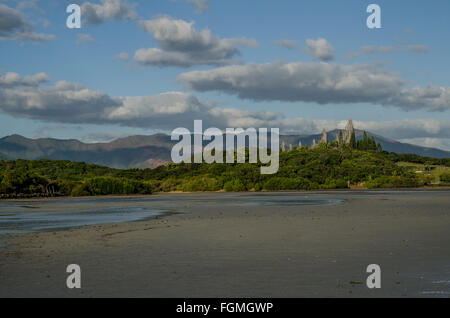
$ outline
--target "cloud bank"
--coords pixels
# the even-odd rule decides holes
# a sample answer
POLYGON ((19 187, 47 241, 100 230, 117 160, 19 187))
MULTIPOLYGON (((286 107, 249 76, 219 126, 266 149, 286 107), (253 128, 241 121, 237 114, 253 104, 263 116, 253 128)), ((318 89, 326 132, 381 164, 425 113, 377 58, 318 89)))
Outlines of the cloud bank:
POLYGON ((444 111, 450 109, 450 87, 443 87, 435 86, 406 88, 407 81, 403 80, 399 74, 390 72, 380 65, 372 64, 360 64, 344 65, 321 62, 306 63, 302 62, 296 62, 290 63, 279 61, 265 64, 253 64, 226 66, 210 70, 182 73, 177 80, 187 88, 201 92, 214 91, 223 92, 235 95, 243 99, 250 99, 256 101, 266 101, 313 102, 321 104, 364 103, 370 103, 397 107, 407 111, 422 109, 430 111, 444 111))
POLYGON ((326 39, 322 38, 318 38, 317 40, 312 39, 308 39, 306 40, 307 48, 304 52, 314 57, 319 60, 324 61, 329 61, 333 59, 334 57, 334 49, 331 45, 326 39))
POLYGON ((19 40, 41 42, 54 40, 55 36, 50 34, 46 34, 36 33, 33 26, 27 20, 20 11, 17 10, 0 3, 0 40, 19 40))
POLYGON ((84 19, 84 23, 91 24, 96 24, 96 25, 104 23, 110 20, 130 20, 137 19, 138 15, 136 11, 137 3, 131 3, 120 0, 101 0, 101 4, 97 4, 88 2, 83 3, 81 7, 82 17, 84 19))
POLYGON ((25 86, 31 87, 35 87, 39 85, 50 81, 50 77, 45 73, 39 73, 35 75, 22 77, 17 73, 13 72, 9 72, 0 76, 0 88, 27 87, 25 86))
POLYGON ((243 38, 237 38, 223 39, 213 35, 209 29, 197 30, 193 21, 189 22, 182 20, 177 20, 167 16, 160 16, 150 20, 139 21, 140 27, 153 36, 160 48, 143 48, 136 51, 134 58, 137 62, 143 65, 150 65, 159 67, 172 66, 187 67, 195 65, 212 65, 216 66, 237 63, 235 59, 241 54, 237 46, 251 47, 255 47, 259 45, 255 40, 243 38))
MULTIPOLYGON (((44 73, 28 76, 21 76, 16 73, 8 73, 0 77, 0 112, 16 117, 26 118, 48 122, 78 124, 116 124, 122 126, 170 131, 177 127, 192 127, 194 119, 203 119, 205 127, 217 127, 221 129, 229 127, 275 127, 285 134, 304 134, 319 133, 324 127, 328 130, 345 127, 346 121, 309 119, 300 117, 287 117, 280 113, 265 111, 248 111, 230 107, 226 108, 216 107, 213 103, 201 101, 193 95, 180 92, 168 92, 151 96, 139 96, 117 97, 78 84, 60 81, 52 85, 43 85, 51 79, 44 73)), ((354 127, 394 139, 427 142, 430 146, 433 141, 444 149, 450 137, 450 121, 431 119, 404 119, 393 121, 354 121, 354 127)))
POLYGON ((232 108, 222 109, 214 106, 210 103, 199 101, 194 95, 178 92, 168 92, 152 96, 138 96, 120 97, 110 96, 100 91, 89 88, 79 84, 62 81, 57 82, 53 85, 41 85, 50 81, 49 76, 44 73, 23 77, 15 73, 8 73, 0 78, 0 112, 13 116, 51 122, 78 124, 118 124, 123 126, 171 130, 181 125, 190 126, 194 119, 202 119, 209 125, 224 128, 238 123, 244 126, 253 125, 261 125, 277 118, 278 114, 267 112, 250 112, 232 108))

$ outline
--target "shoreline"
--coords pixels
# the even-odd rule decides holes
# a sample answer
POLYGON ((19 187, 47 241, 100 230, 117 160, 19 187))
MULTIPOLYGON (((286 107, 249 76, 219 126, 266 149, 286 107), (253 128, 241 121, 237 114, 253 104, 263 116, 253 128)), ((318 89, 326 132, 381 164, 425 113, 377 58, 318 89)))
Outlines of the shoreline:
POLYGON ((450 190, 450 186, 424 186, 422 187, 414 187, 392 188, 379 188, 373 189, 354 187, 356 188, 348 188, 324 189, 302 190, 272 190, 250 191, 226 191, 222 190, 216 191, 181 191, 157 192, 150 194, 119 194, 83 196, 63 196, 35 197, 13 198, 0 198, 0 202, 15 201, 21 201, 52 200, 65 199, 100 198, 104 198, 115 197, 119 198, 136 197, 149 197, 158 195, 175 194, 221 194, 219 193, 235 194, 250 193, 248 194, 267 193, 315 193, 338 192, 353 192, 364 191, 368 192, 385 191, 399 191, 406 190, 404 191, 433 190, 450 190))

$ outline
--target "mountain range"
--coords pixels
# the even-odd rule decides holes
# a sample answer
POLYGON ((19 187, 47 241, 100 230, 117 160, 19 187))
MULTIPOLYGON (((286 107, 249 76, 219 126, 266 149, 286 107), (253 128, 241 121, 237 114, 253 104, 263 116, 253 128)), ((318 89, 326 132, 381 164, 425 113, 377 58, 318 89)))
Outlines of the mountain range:
MULTIPOLYGON (((120 169, 131 168, 152 168, 171 162, 171 150, 176 141, 172 141, 169 135, 163 134, 129 136, 105 143, 85 143, 74 139, 64 140, 49 138, 30 139, 16 134, 9 136, 0 139, 0 160, 26 159, 33 160, 45 158, 50 159, 92 163, 120 169)), ((450 158, 450 152, 434 148, 429 148, 395 141, 369 132, 367 136, 373 136, 378 144, 378 141, 385 151, 400 153, 409 153, 438 158, 450 158)), ((300 141, 303 145, 311 145, 314 139, 318 142, 322 135, 318 134, 315 135, 280 135, 280 144, 284 141, 286 145, 298 146, 300 141)), ((340 130, 334 130, 327 133, 328 141, 335 140, 340 130)), ((362 138, 364 131, 355 130, 356 139, 362 138)))

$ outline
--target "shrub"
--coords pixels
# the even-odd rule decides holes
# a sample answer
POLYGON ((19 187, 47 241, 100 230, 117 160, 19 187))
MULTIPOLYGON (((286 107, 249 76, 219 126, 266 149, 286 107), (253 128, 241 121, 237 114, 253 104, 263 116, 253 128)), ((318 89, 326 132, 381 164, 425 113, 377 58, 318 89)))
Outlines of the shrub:
POLYGON ((263 188, 266 190, 297 190, 310 189, 311 186, 309 181, 305 179, 300 177, 296 178, 274 177, 269 179, 269 180, 265 182, 263 188))
POLYGON ((366 184, 367 188, 371 189, 380 188, 397 188, 412 187, 416 187, 421 185, 418 179, 414 176, 381 176, 383 177, 378 177, 372 180, 367 181, 366 184))
POLYGON ((152 194, 151 184, 139 181, 110 177, 96 177, 94 178, 86 179, 83 183, 75 187, 72 191, 72 195, 76 196, 93 195, 127 194, 152 194))
POLYGON ((220 189, 219 183, 215 178, 199 176, 188 180, 187 183, 186 183, 181 186, 181 190, 184 191, 192 192, 199 191, 216 191, 220 189))
POLYGON ((233 179, 233 180, 225 182, 223 189, 230 192, 232 191, 234 192, 245 191, 247 190, 244 185, 241 181, 237 179, 233 179))
POLYGON ((440 175, 440 181, 444 183, 450 183, 450 172, 444 172, 444 173, 440 175))

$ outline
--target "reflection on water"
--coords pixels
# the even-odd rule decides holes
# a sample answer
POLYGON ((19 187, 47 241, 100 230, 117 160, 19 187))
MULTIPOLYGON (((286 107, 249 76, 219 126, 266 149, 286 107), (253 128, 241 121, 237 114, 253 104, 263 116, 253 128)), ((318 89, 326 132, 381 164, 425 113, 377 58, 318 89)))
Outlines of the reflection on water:
POLYGON ((252 206, 293 206, 316 205, 331 205, 341 203, 343 200, 333 198, 328 195, 274 194, 223 194, 212 193, 208 194, 185 195, 187 194, 138 197, 106 197, 68 198, 41 200, 13 201, 5 201, 0 203, 0 234, 12 234, 28 232, 55 230, 91 225, 136 221, 145 219, 159 215, 167 211, 181 210, 185 207, 206 206, 233 206, 237 207, 252 206))
POLYGON ((449 297, 450 293, 450 280, 446 279, 442 279, 444 280, 437 280, 431 281, 431 284, 427 286, 426 290, 422 291, 421 294, 424 295, 434 296, 449 297))
POLYGON ((423 291, 421 292, 423 295, 440 296, 446 296, 450 295, 450 292, 444 291, 423 291))
POLYGON ((82 226, 93 225, 108 223, 114 223, 136 221, 158 215, 161 211, 141 207, 109 208, 98 207, 98 208, 91 210, 68 211, 34 212, 0 213, 0 234, 14 234, 18 233, 42 231, 63 229, 82 226))

